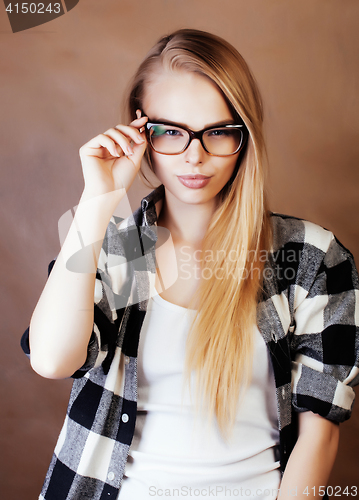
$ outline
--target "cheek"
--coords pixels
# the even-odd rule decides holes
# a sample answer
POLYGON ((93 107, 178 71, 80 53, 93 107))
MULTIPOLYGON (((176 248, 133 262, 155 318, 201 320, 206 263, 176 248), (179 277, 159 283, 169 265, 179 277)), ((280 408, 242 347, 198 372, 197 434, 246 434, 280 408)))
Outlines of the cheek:
MULTIPOLYGON (((176 171, 181 171, 182 167, 180 156, 176 156, 162 155, 151 151, 149 155, 153 172, 160 181, 165 184, 171 183, 173 180, 173 173, 176 171), (177 165, 179 161, 181 165, 177 165)), ((219 184, 226 184, 230 179, 235 177, 241 165, 237 165, 239 155, 225 159, 218 157, 210 157, 208 162, 213 164, 211 166, 206 163, 202 166, 203 170, 211 171, 216 177, 219 184)))
POLYGON ((156 154, 153 150, 149 148, 148 151, 147 156, 149 169, 154 173, 160 181, 162 177, 161 172, 163 170, 162 166, 162 162, 160 157, 161 155, 156 154))
POLYGON ((238 159, 239 155, 238 154, 235 158, 231 158, 230 162, 229 160, 224 169, 224 170, 229 178, 236 175, 238 171, 240 166, 238 163, 238 159))
POLYGON ((152 152, 151 157, 151 162, 154 173, 160 178, 163 178, 170 174, 171 170, 175 163, 175 157, 167 156, 152 152))

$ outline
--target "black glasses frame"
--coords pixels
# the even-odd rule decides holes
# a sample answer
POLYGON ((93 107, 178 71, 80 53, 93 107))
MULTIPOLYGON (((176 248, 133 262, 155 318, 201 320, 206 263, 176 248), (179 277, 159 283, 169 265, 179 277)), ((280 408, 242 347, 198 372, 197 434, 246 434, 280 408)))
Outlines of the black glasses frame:
POLYGON ((172 122, 164 121, 156 122, 158 121, 148 121, 145 125, 145 131, 148 143, 152 149, 156 152, 160 154, 169 155, 175 155, 182 154, 189 146, 193 139, 198 139, 206 153, 212 156, 216 156, 223 157, 231 156, 239 152, 244 145, 246 141, 248 135, 248 131, 244 123, 242 124, 228 124, 211 126, 204 129, 198 131, 194 131, 182 125, 177 124, 172 122), (176 153, 163 153, 156 150, 151 141, 150 128, 156 125, 168 125, 185 130, 189 135, 189 139, 186 145, 180 152, 176 153), (203 134, 208 131, 217 129, 219 128, 235 128, 241 130, 241 140, 239 145, 236 151, 232 153, 225 155, 216 155, 208 151, 203 141, 203 134))

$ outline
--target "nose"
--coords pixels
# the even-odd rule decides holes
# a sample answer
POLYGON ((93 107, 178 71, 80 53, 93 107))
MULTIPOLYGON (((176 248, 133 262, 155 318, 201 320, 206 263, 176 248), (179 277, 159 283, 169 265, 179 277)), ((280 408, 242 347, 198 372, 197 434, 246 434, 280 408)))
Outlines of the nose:
POLYGON ((205 155, 207 155, 206 151, 204 150, 202 145, 199 139, 193 139, 186 150, 184 151, 186 163, 189 163, 193 165, 202 164, 204 160, 205 155))

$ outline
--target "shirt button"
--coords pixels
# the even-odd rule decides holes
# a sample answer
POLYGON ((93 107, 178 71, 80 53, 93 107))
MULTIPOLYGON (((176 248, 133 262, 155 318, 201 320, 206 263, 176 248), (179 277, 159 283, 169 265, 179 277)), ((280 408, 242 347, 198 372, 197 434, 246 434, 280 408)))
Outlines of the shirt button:
POLYGON ((281 390, 282 394, 282 397, 284 400, 285 396, 285 389, 286 388, 282 387, 282 392, 281 390))
POLYGON ((124 360, 126 365, 129 364, 130 360, 131 359, 127 356, 125 356, 125 360, 124 360))
POLYGON ((108 479, 112 481, 113 479, 114 481, 115 476, 114 472, 109 472, 107 478, 108 476, 108 479))
POLYGON ((124 413, 121 418, 124 423, 127 423, 129 421, 129 417, 128 414, 124 413))

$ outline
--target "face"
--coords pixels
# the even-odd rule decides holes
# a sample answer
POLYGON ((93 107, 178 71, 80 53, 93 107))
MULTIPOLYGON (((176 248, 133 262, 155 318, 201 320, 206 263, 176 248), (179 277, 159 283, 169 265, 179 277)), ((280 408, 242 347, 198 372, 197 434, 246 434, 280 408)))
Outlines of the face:
MULTIPOLYGON (((230 124, 234 123, 229 107, 215 84, 205 77, 199 74, 182 71, 164 72, 156 76, 147 87, 143 102, 143 110, 151 121, 165 121, 183 125, 192 130, 196 131, 219 124, 230 124)), ((193 204, 207 204, 213 207, 216 203, 217 195, 228 182, 234 171, 239 153, 231 156, 223 157, 211 156, 203 148, 198 139, 193 139, 189 146, 183 153, 176 155, 165 155, 151 151, 151 156, 156 176, 165 186, 167 199, 171 198, 178 203, 193 204)))

